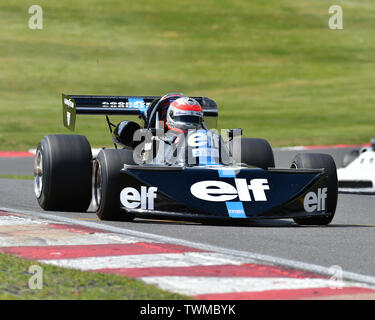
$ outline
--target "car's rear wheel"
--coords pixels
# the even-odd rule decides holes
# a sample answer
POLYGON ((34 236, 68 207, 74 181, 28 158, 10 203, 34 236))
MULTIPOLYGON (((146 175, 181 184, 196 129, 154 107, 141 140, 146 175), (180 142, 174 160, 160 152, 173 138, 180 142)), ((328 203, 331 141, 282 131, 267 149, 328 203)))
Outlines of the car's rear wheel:
POLYGON ((336 166, 334 160, 330 155, 326 154, 310 153, 311 154, 305 153, 307 154, 297 154, 294 159, 292 163, 292 168, 298 168, 319 169, 323 168, 328 174, 327 202, 326 210, 328 214, 327 216, 315 217, 298 218, 294 218, 294 220, 297 224, 304 225, 326 225, 330 223, 333 219, 335 214, 337 204, 338 194, 338 188, 337 171, 336 166))
POLYGON ((90 145, 86 137, 78 135, 50 135, 44 137, 38 145, 34 162, 34 191, 39 204, 44 210, 59 211, 69 211, 84 212, 88 210, 91 200, 92 153, 90 145))
POLYGON ((133 157, 133 152, 130 150, 105 149, 100 151, 94 162, 93 171, 93 204, 95 207, 97 216, 102 220, 127 221, 131 221, 135 218, 135 214, 128 213, 120 209, 120 170, 123 168, 124 164, 134 164, 133 157))
POLYGON ((259 138, 241 138, 241 142, 240 144, 241 150, 237 150, 235 143, 233 149, 233 157, 236 162, 244 163, 248 165, 266 169, 270 167, 275 167, 274 155, 271 147, 267 140, 259 138))

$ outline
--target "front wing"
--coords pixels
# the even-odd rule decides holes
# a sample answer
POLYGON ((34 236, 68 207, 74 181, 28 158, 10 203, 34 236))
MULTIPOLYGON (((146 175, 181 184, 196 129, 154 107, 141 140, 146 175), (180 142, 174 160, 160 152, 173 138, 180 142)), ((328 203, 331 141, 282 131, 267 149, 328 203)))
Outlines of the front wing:
POLYGON ((314 216, 323 216, 329 214, 326 210, 328 175, 321 169, 283 169, 235 168, 216 166, 187 168, 168 166, 149 166, 125 165, 121 173, 120 200, 122 209, 140 216, 177 217, 204 219, 208 218, 221 219, 242 219, 271 218, 275 219, 314 216))

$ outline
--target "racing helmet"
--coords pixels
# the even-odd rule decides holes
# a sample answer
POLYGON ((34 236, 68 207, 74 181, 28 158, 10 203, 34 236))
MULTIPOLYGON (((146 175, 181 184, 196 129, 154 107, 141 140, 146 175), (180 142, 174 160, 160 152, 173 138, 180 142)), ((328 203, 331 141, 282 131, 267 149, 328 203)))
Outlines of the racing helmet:
POLYGON ((201 127, 203 119, 203 113, 201 105, 195 99, 188 97, 181 97, 172 102, 169 106, 167 113, 167 125, 168 129, 179 131, 186 132, 190 129, 198 129, 201 127))

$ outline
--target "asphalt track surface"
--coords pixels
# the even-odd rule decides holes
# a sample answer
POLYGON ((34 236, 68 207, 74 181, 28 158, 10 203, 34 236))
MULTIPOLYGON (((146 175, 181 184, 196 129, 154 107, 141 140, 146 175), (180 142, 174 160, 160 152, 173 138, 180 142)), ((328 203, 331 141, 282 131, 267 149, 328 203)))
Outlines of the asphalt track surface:
MULTIPOLYGON (((90 221, 104 225, 178 239, 233 250, 263 255, 311 264, 329 268, 335 266, 341 267, 344 271, 372 277, 375 282, 375 214, 374 210, 375 196, 363 195, 340 194, 336 214, 332 223, 327 226, 298 226, 291 220, 267 220, 235 225, 203 224, 183 222, 137 219, 130 223, 122 222, 109 222, 99 221, 93 211, 85 213, 45 212, 40 209, 33 192, 33 182, 29 180, 0 179, 0 208, 8 208, 20 211, 30 211, 52 215, 61 218, 71 218, 77 221, 90 221)), ((342 158, 349 150, 342 148, 303 151, 293 150, 275 150, 276 167, 289 167, 295 154, 302 152, 320 152, 332 154, 339 168, 342 163, 342 158)), ((0 175, 12 174, 31 175, 33 166, 33 158, 0 158, 0 175)))

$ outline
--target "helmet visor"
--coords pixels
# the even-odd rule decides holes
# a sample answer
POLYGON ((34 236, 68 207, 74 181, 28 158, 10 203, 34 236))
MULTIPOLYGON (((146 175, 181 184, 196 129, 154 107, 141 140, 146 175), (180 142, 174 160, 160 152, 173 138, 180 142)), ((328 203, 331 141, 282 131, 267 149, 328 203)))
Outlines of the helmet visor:
POLYGON ((173 117, 173 120, 177 122, 189 123, 196 124, 200 124, 201 122, 201 117, 197 116, 185 115, 180 115, 182 116, 177 116, 173 117))

